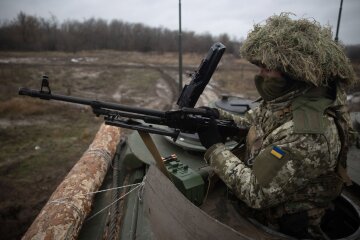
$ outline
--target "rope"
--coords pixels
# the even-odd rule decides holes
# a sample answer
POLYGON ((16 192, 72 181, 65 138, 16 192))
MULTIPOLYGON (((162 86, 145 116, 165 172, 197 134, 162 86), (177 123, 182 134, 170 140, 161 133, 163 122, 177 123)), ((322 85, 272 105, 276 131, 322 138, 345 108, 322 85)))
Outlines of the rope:
POLYGON ((116 151, 112 161, 110 161, 110 165, 113 170, 119 171, 122 169, 118 166, 119 164, 119 163, 118 159, 120 158, 122 149, 124 148, 126 139, 125 137, 121 137, 119 141, 117 150, 116 151), (115 161, 115 165, 114 163, 115 161))
POLYGON ((100 148, 95 148, 91 149, 92 148, 88 149, 85 153, 86 154, 91 154, 101 158, 104 158, 108 164, 109 163, 110 163, 112 159, 112 157, 110 153, 104 149, 100 148))
POLYGON ((105 207, 94 214, 92 216, 88 217, 86 221, 89 221, 90 220, 101 213, 105 210, 110 207, 117 202, 121 200, 126 196, 128 195, 135 190, 139 188, 145 184, 145 182, 142 182, 137 185, 139 186, 137 186, 128 192, 105 207))
POLYGON ((51 201, 48 203, 61 203, 65 202, 62 200, 64 200, 75 197, 80 196, 85 196, 98 193, 110 191, 114 190, 128 187, 137 186, 137 187, 143 183, 142 181, 141 183, 139 183, 127 185, 122 186, 113 188, 106 189, 93 192, 83 193, 85 194, 78 194, 80 193, 71 196, 57 199, 51 201))
MULTIPOLYGON (((125 138, 121 137, 115 153, 115 155, 112 161, 111 162, 112 173, 113 177, 112 182, 112 187, 118 187, 119 183, 119 179, 120 171, 122 168, 122 164, 120 163, 121 153, 124 153, 123 149, 125 145, 125 138)), ((119 229, 118 225, 119 221, 120 221, 118 217, 119 213, 119 208, 120 208, 119 204, 114 204, 109 211, 109 233, 107 238, 105 239, 111 240, 116 239, 116 233, 119 229)), ((112 192, 111 201, 115 201, 119 196, 120 194, 120 190, 117 190, 112 192)), ((127 179, 123 178, 123 184, 125 180, 126 182, 127 184, 127 179)))
POLYGON ((69 199, 78 196, 87 196, 93 194, 109 191, 117 190, 118 189, 136 186, 136 187, 120 197, 104 208, 90 217, 85 221, 87 221, 91 219, 114 204, 122 199, 136 189, 144 186, 145 182, 144 181, 140 183, 126 185, 118 187, 101 190, 93 192, 91 192, 83 194, 77 194, 67 197, 56 199, 49 202, 49 204, 53 203, 58 204, 62 204, 67 205, 72 208, 77 212, 81 219, 85 218, 82 211, 72 202, 64 200, 69 199))
POLYGON ((83 215, 79 208, 74 204, 73 203, 68 201, 64 201, 64 200, 79 196, 87 196, 93 194, 110 191, 130 187, 135 187, 129 191, 115 200, 105 207, 86 219, 87 222, 104 211, 116 203, 124 198, 132 192, 136 190, 137 189, 139 189, 137 196, 141 202, 142 198, 145 182, 146 177, 144 177, 142 182, 133 184, 126 185, 118 187, 101 190, 93 192, 90 192, 82 194, 77 194, 67 197, 55 199, 49 202, 50 203, 64 204, 74 208, 79 214, 81 216, 83 215))
POLYGON ((144 193, 144 188, 145 184, 146 176, 144 176, 142 183, 145 183, 143 184, 141 184, 139 189, 138 192, 137 196, 140 202, 142 202, 144 193))

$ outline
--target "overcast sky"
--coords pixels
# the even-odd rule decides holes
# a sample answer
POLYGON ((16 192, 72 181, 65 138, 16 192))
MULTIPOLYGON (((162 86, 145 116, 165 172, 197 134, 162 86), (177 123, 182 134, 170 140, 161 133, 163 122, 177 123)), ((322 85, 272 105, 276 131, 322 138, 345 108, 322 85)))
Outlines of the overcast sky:
MULTIPOLYGON (((237 39, 245 38, 247 34, 255 23, 263 22, 269 16, 283 12, 294 12, 298 17, 313 18, 323 24, 331 25, 335 34, 339 8, 341 0, 218 0, 182 0, 182 29, 199 33, 210 33, 214 35, 225 33, 237 39)), ((179 0, 63 0, 0 0, 0 20, 14 19, 20 11, 41 17, 48 18, 53 14, 61 22, 68 19, 84 20, 92 17, 110 20, 117 19, 133 23, 143 23, 149 26, 168 28, 174 30, 178 29, 178 10, 179 0)), ((346 44, 360 44, 360 0, 344 0, 340 30, 339 39, 346 44)))

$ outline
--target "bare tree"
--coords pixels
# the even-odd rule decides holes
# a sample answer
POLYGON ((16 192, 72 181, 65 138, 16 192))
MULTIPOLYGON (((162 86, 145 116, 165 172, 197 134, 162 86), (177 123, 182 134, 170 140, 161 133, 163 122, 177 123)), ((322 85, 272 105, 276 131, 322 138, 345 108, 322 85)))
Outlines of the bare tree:
MULTIPOLYGON (((126 23, 120 20, 112 20, 109 24, 106 20, 91 18, 81 22, 76 20, 67 20, 60 24, 54 15, 50 19, 46 19, 28 15, 21 11, 14 20, 0 23, 0 50, 42 50, 51 51, 58 50, 75 52, 81 50, 104 49, 111 49, 123 51, 138 51, 147 52, 151 51, 166 52, 177 51, 178 32, 163 28, 153 28, 140 23, 126 23)), ((188 52, 205 52, 214 41, 222 41, 228 48, 227 52, 234 52, 238 47, 238 43, 231 40, 227 34, 223 34, 216 38, 208 33, 204 34, 196 34, 193 32, 183 32, 183 51, 188 52)))

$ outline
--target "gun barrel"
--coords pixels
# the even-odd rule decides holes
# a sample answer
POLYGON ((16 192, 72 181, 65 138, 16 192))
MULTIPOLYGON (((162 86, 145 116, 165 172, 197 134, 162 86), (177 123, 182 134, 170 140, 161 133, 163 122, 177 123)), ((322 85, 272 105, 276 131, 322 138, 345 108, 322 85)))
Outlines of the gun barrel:
POLYGON ((52 94, 45 92, 40 91, 26 88, 19 88, 19 95, 26 95, 31 97, 43 99, 48 100, 54 100, 74 103, 83 105, 87 105, 96 108, 101 108, 121 111, 147 115, 159 117, 165 117, 165 112, 151 109, 136 107, 129 106, 108 102, 94 100, 78 97, 68 96, 56 94, 52 94))

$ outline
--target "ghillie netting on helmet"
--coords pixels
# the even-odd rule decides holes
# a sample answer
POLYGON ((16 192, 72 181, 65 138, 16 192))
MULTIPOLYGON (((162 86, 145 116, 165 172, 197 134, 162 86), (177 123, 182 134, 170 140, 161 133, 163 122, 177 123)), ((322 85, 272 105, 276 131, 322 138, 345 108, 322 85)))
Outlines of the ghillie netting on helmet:
POLYGON ((346 56, 341 45, 332 40, 332 33, 330 27, 322 27, 316 20, 302 19, 294 20, 289 17, 290 13, 283 13, 278 16, 275 15, 267 19, 265 25, 256 24, 253 31, 249 33, 248 37, 241 47, 240 52, 242 56, 254 64, 265 67, 270 70, 278 70, 285 73, 293 79, 312 83, 316 86, 325 86, 332 81, 338 81, 346 85, 351 85, 356 84, 357 79, 348 58, 346 56))

